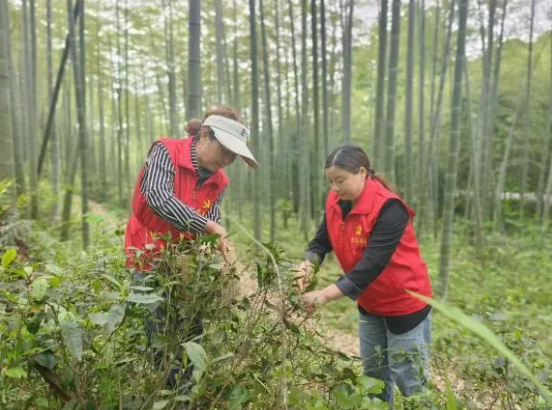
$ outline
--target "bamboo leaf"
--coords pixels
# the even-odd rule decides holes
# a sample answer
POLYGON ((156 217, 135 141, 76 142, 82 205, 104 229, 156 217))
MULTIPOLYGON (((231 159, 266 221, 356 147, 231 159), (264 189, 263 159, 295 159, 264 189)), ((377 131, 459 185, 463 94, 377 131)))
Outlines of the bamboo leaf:
POLYGON ((19 379, 23 378, 26 376, 26 372, 23 367, 19 366, 18 366, 11 368, 7 369, 3 372, 7 377, 19 379))
POLYGON ((2 267, 6 270, 9 266, 17 256, 17 251, 14 249, 8 249, 2 256, 2 267))
POLYGON ((50 286, 48 279, 44 277, 40 277, 34 281, 33 282, 30 287, 31 291, 31 295, 33 299, 40 301, 44 299, 46 292, 50 286))
POLYGON ((442 313, 446 316, 455 321, 463 327, 471 331, 482 339, 495 349, 503 356, 507 358, 520 372, 531 380, 546 400, 552 401, 552 392, 540 382, 537 378, 509 348, 489 329, 479 322, 469 317, 456 307, 448 306, 442 303, 411 291, 408 292, 429 304, 438 311, 442 313))
POLYGON ((162 401, 158 401, 153 404, 153 410, 159 410, 163 409, 169 404, 170 400, 160 400, 162 401))
POLYGON ((130 302, 140 304, 152 304, 163 300, 164 299, 160 296, 156 294, 146 294, 132 293, 127 297, 127 301, 130 302))
POLYGON ((63 341, 67 348, 70 355, 75 359, 79 361, 81 360, 83 354, 83 350, 82 331, 74 319, 73 320, 65 321, 60 324, 61 328, 61 333, 63 341))

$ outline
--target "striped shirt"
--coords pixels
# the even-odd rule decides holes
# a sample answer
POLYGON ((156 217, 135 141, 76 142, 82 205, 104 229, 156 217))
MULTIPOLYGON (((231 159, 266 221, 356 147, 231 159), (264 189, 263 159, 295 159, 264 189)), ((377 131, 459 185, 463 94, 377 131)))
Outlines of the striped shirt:
MULTIPOLYGON (((140 186, 141 193, 145 196, 147 204, 157 216, 167 221, 178 230, 192 233, 196 235, 202 234, 209 220, 220 223, 220 207, 225 191, 221 192, 214 204, 205 216, 200 215, 197 211, 177 198, 174 191, 174 180, 176 171, 166 147, 161 143, 156 143, 152 149, 146 161, 143 175, 140 186)), ((191 161, 198 177, 196 188, 202 185, 210 176, 211 172, 199 167, 196 150, 196 140, 194 139, 191 148, 191 161)))

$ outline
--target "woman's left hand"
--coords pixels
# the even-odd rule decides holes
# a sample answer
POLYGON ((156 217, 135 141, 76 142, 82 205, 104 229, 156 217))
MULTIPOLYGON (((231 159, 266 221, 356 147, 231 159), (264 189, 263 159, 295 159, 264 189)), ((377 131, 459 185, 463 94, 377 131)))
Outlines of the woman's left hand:
POLYGON ((302 295, 302 299, 307 316, 310 317, 314 312, 318 308, 325 304, 327 301, 323 291, 312 291, 302 295))

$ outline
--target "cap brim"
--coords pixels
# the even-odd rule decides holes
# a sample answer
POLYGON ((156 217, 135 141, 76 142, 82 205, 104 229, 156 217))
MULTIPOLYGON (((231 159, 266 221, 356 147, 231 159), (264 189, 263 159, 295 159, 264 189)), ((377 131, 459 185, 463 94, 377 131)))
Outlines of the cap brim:
POLYGON ((238 139, 234 136, 218 128, 212 127, 216 138, 225 148, 239 156, 251 167, 255 169, 258 167, 258 163, 255 159, 253 155, 247 146, 246 143, 238 139))

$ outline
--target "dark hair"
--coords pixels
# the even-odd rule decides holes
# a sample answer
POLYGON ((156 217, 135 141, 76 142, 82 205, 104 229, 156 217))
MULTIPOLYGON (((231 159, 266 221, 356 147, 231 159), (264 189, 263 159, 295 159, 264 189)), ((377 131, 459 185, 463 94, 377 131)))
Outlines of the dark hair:
POLYGON ((396 186, 388 181, 381 175, 377 174, 375 170, 371 168, 370 160, 364 150, 358 146, 350 144, 342 145, 331 152, 326 160, 324 168, 327 169, 334 166, 350 173, 357 174, 362 166, 367 170, 369 177, 379 182, 387 189, 395 194, 400 195, 400 193, 396 186))
POLYGON ((200 119, 193 118, 195 119, 191 119, 187 122, 185 130, 189 136, 194 136, 198 135, 201 128, 202 122, 200 119))

